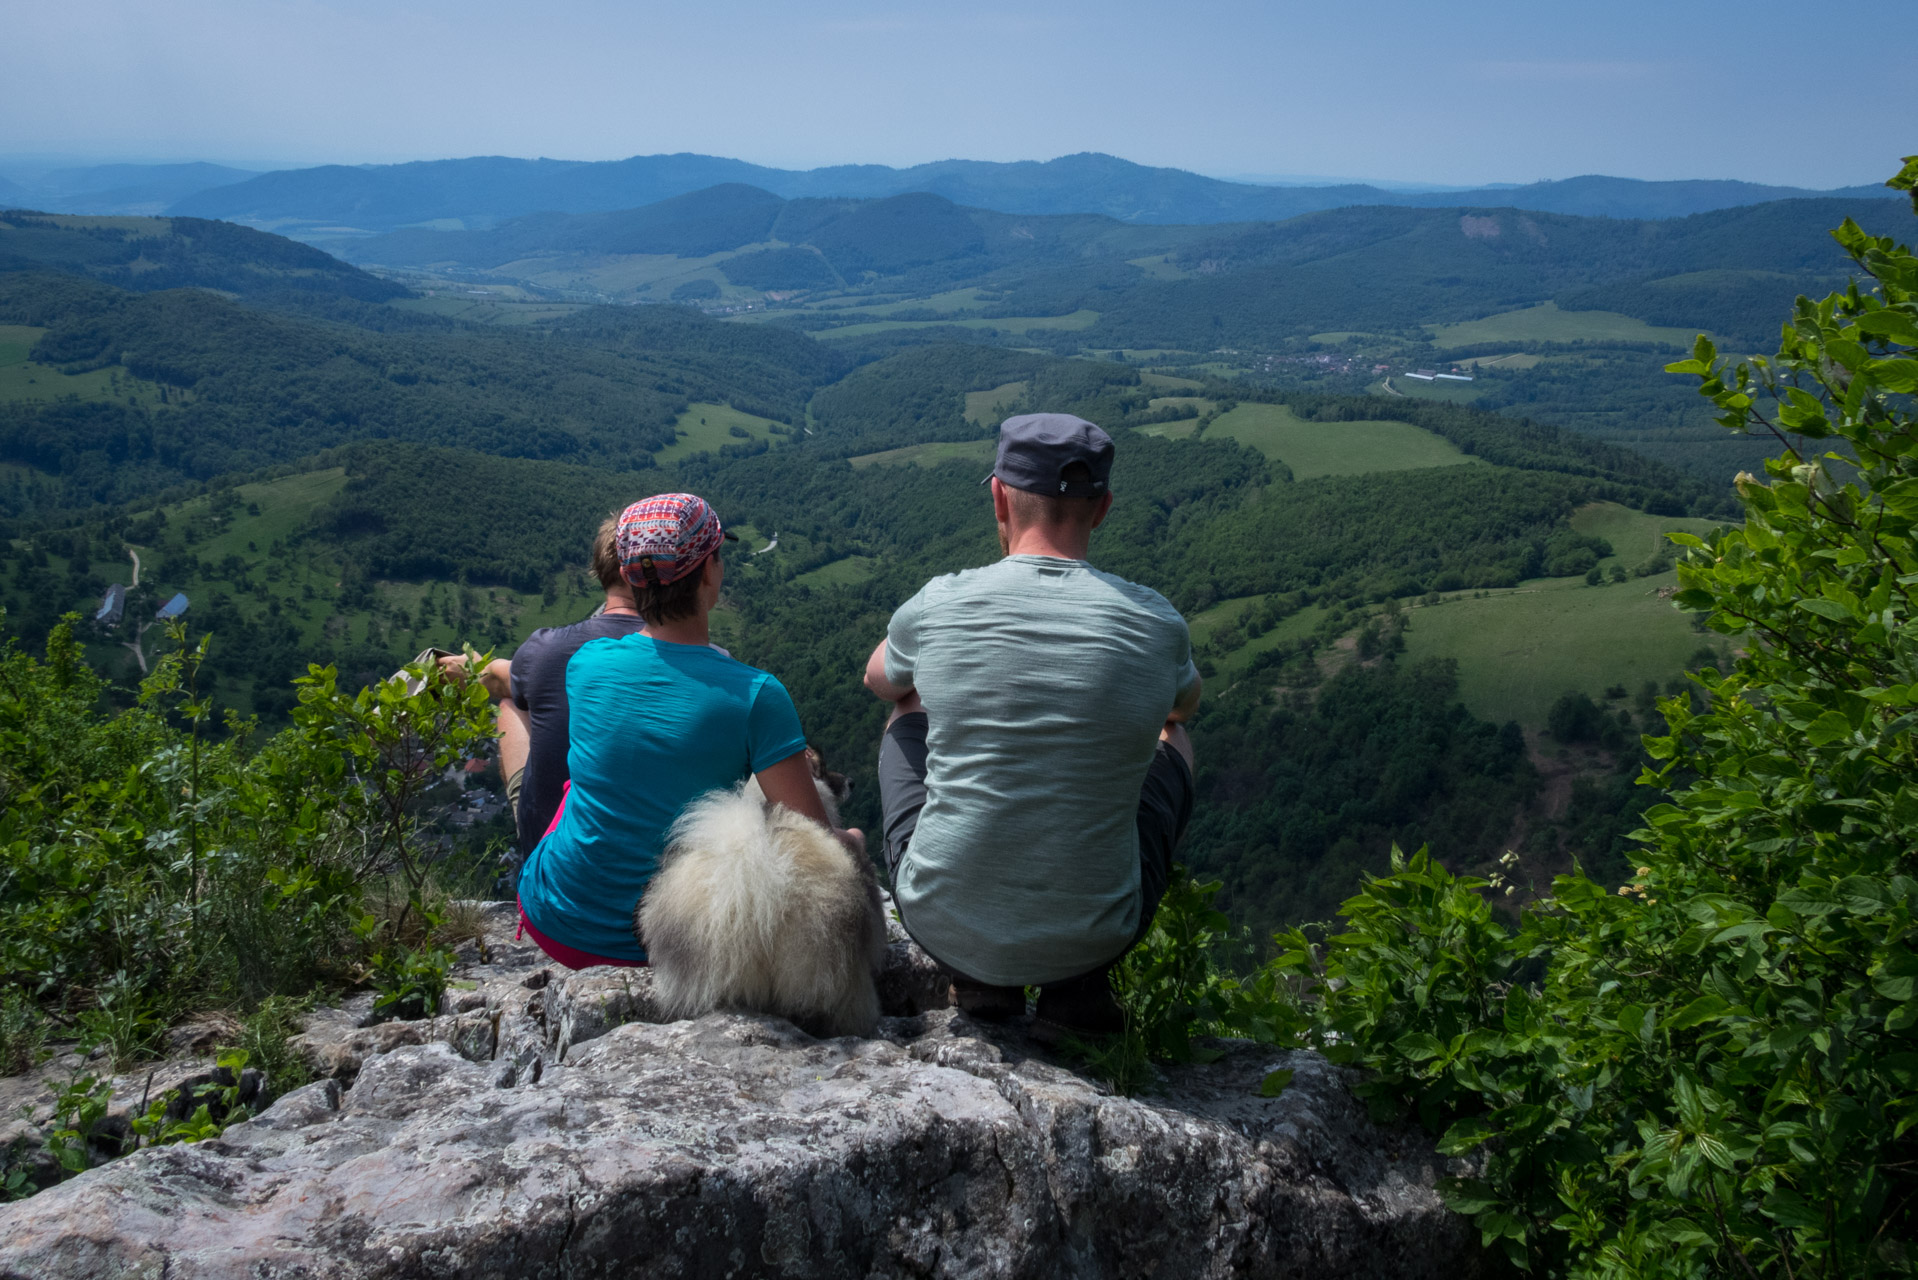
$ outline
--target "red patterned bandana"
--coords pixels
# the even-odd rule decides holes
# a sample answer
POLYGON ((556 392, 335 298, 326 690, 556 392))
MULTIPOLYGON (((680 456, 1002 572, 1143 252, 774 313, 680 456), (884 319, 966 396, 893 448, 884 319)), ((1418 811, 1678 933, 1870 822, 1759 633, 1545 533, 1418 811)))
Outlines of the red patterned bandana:
POLYGON ((678 580, 699 567, 724 539, 736 540, 735 535, 723 531, 717 515, 709 504, 693 494, 673 493, 653 496, 630 505, 619 517, 616 541, 623 577, 634 586, 662 586, 678 580))

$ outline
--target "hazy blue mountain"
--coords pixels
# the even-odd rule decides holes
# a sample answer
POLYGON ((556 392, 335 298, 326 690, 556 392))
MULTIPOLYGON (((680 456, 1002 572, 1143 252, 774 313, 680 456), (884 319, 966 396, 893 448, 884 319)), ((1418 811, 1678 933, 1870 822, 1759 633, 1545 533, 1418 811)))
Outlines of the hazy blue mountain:
POLYGON ((729 183, 631 210, 589 214, 536 213, 481 231, 404 230, 372 237, 323 241, 322 246, 362 266, 420 267, 444 264, 488 270, 541 254, 666 254, 695 257, 773 240, 806 248, 777 250, 722 265, 729 278, 761 288, 809 288, 857 278, 868 270, 886 277, 937 265, 951 278, 984 274, 1010 266, 1068 264, 1177 250, 1222 228, 1138 226, 1098 214, 1018 215, 965 207, 936 194, 915 192, 873 199, 812 197, 786 200, 755 186, 729 183))
POLYGON ((55 272, 81 276, 140 293, 194 286, 243 295, 292 293, 380 302, 406 293, 403 287, 381 280, 305 244, 231 223, 184 218, 98 219, 79 215, 35 216, 25 213, 0 214, 0 277, 21 272, 55 272))
POLYGON ((882 197, 918 191, 943 196, 957 204, 1015 214, 1100 213, 1126 222, 1160 225, 1279 220, 1330 208, 1380 204, 1428 207, 1485 205, 1614 217, 1664 218, 1799 196, 1831 194, 1892 194, 1872 186, 1827 193, 1730 181, 1652 182, 1594 176, 1549 183, 1449 191, 1389 190, 1362 184, 1309 187, 1275 187, 1223 181, 1176 169, 1147 167, 1102 154, 1084 153, 1042 162, 943 161, 901 169, 875 165, 836 166, 806 171, 777 170, 732 159, 681 153, 599 163, 490 157, 366 167, 333 166, 276 172, 184 197, 171 211, 186 215, 299 225, 301 235, 319 234, 318 229, 381 231, 452 219, 473 230, 537 212, 592 213, 637 207, 726 183, 748 184, 783 197, 882 197))
POLYGON ((171 205, 202 190, 241 182, 256 176, 254 172, 214 164, 200 162, 162 165, 114 164, 57 170, 40 176, 30 185, 19 185, 15 193, 0 186, 0 197, 46 212, 146 216, 162 213, 171 205))

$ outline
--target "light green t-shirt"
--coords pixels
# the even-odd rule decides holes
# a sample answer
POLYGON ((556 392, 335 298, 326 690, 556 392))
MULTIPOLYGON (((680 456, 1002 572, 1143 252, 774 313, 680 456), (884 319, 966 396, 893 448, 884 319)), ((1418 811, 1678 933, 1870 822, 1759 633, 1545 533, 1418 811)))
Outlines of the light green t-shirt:
POLYGON ((1160 594, 1074 560, 1015 554, 993 565, 934 579, 895 612, 888 627, 887 679, 916 688, 928 712, 927 800, 896 876, 895 898, 909 931, 937 958, 978 980, 997 985, 1042 984, 1083 973, 1117 956, 1137 931, 1141 901, 1136 811, 1166 714, 1198 679, 1185 620, 1160 594))

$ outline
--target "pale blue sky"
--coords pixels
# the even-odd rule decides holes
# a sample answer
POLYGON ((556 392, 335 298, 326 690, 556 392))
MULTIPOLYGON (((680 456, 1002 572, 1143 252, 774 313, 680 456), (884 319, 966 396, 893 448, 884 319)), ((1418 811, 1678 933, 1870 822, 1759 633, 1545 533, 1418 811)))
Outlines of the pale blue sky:
MULTIPOLYGON (((900 165, 944 158, 1041 159, 1088 149, 1216 174, 1318 174, 1445 183, 1522 182, 1596 172, 1643 178, 1726 177, 1814 186, 1883 180, 1918 143, 1918 97, 1860 42, 1859 20, 1780 0, 1675 0, 1262 3, 1239 0, 931 4, 912 0, 711 0, 670 5, 640 0, 145 0, 8 0, 0 53, 0 154, 57 153, 106 159, 209 159, 243 163, 354 163, 486 154, 600 159, 684 149, 791 167, 864 161, 900 165), (1872 83, 1873 130, 1846 123, 1845 83, 1872 83)), ((1875 7, 1883 33, 1918 14, 1911 0, 1875 7)))

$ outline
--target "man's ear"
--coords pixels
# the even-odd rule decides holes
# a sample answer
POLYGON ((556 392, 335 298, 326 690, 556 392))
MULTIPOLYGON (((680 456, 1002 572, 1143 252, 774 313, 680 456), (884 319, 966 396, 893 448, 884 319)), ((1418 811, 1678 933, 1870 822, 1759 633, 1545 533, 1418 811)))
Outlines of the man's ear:
POLYGON ((1009 524, 1009 501, 1006 495, 1005 487, 996 475, 990 478, 990 486, 993 502, 995 520, 1001 524, 1009 524))
POLYGON ((1096 529, 1106 518, 1110 511, 1114 496, 1109 489, 1101 496, 1096 514, 1090 527, 1096 529))

